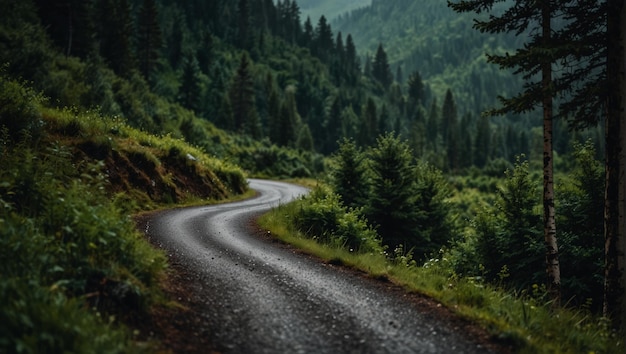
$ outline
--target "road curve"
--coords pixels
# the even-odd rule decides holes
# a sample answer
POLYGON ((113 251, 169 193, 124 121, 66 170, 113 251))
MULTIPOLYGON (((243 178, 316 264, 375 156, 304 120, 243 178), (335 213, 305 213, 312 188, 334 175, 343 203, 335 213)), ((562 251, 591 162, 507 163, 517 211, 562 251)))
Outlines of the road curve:
POLYGON ((339 271, 334 267, 296 253, 250 233, 250 221, 261 213, 306 193, 306 189, 290 184, 258 180, 249 180, 250 187, 258 191, 258 196, 241 202, 219 205, 171 210, 155 214, 145 223, 145 232, 153 243, 163 248, 171 258, 191 269, 193 286, 201 295, 204 311, 202 325, 208 327, 209 340, 219 351, 229 353, 485 353, 487 349, 475 343, 441 323, 437 318, 420 313, 413 303, 396 292, 388 292, 374 281, 339 271))

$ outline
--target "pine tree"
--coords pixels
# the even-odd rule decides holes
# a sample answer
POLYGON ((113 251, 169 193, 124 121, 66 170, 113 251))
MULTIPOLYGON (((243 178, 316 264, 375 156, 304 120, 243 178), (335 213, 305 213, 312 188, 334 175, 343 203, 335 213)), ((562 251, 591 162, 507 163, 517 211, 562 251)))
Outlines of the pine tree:
MULTIPOLYGON (((500 109, 492 110, 490 114, 501 114, 509 112, 524 112, 533 110, 536 104, 540 103, 543 108, 543 130, 544 136, 543 157, 544 191, 543 196, 544 218, 544 237, 546 248, 546 270, 548 290, 556 307, 560 302, 560 268, 559 264, 554 202, 552 133, 553 119, 553 97, 555 93, 552 66, 555 60, 568 56, 569 41, 559 45, 553 38, 552 19, 559 14, 559 5, 563 5, 557 0, 545 0, 536 2, 517 2, 499 15, 492 15, 486 20, 475 20, 474 27, 481 31, 490 33, 511 32, 521 33, 529 29, 533 30, 527 45, 517 51, 512 55, 488 55, 488 61, 497 64, 502 68, 515 68, 517 74, 523 74, 528 81, 523 92, 509 99, 500 98, 504 106, 500 109), (531 81, 533 74, 541 73, 541 80, 531 81)), ((479 12, 492 11, 495 2, 491 0, 466 0, 457 3, 447 2, 456 12, 479 12)))
POLYGON ((368 98, 368 99, 364 108, 362 111, 360 127, 359 128, 358 142, 360 146, 368 146, 372 144, 375 140, 378 133, 378 121, 377 108, 375 103, 372 98, 368 98))
POLYGON ((378 47, 374 60, 372 64, 372 75, 382 86, 386 91, 393 81, 393 76, 388 62, 387 55, 383 48, 382 42, 378 47))
POLYGON ((414 168, 412 164, 412 154, 407 143, 402 141, 392 133, 378 137, 376 146, 369 152, 371 179, 371 187, 367 205, 364 211, 369 221, 376 226, 377 230, 383 241, 392 250, 401 247, 408 250, 418 245, 419 241, 415 239, 416 222, 418 213, 415 200, 414 168))
POLYGON ((607 4, 607 29, 606 34, 607 68, 607 88, 608 92, 605 137, 605 205, 604 209, 605 231, 605 268, 604 301, 603 311, 604 315, 611 319, 613 328, 626 332, 626 218, 626 179, 622 177, 626 172, 626 126, 624 114, 626 107, 626 80, 624 71, 626 36, 623 31, 626 21, 626 6, 623 1, 609 0, 607 4))
POLYGON ((489 122, 489 117, 483 115, 480 118, 476 127, 476 131, 474 143, 474 163, 477 167, 482 168, 484 167, 489 159, 490 155, 489 156, 491 141, 491 130, 489 122))
POLYGON ((305 48, 309 48, 311 50, 315 34, 312 23, 310 17, 307 16, 307 18, 304 24, 303 34, 301 38, 300 45, 301 46, 305 48))
POLYGON ((331 184, 335 193, 339 195, 344 205, 350 208, 362 208, 367 200, 368 183, 367 178, 365 156, 352 140, 344 138, 340 144, 339 149, 333 156, 334 166, 331 172, 331 184))
POLYGON ((315 30, 314 50, 314 54, 324 63, 328 63, 332 52, 334 48, 334 45, 331 27, 328 23, 324 15, 322 15, 319 20, 317 26, 315 30))
POLYGON ((246 50, 250 50, 252 45, 252 34, 250 28, 251 17, 250 10, 250 6, 247 0, 239 0, 237 10, 238 17, 237 40, 237 45, 241 48, 246 50))
POLYGON ((425 104, 424 101, 424 85, 421 77, 418 71, 414 71, 409 77, 408 80, 408 107, 407 111, 408 117, 413 117, 414 113, 418 108, 418 106, 425 104))
POLYGON ((199 70, 197 60, 190 54, 185 58, 181 82, 181 86, 179 92, 179 101, 182 106, 194 111, 198 110, 200 101, 200 87, 199 70))
POLYGON ((255 95, 253 78, 250 72, 250 60, 246 51, 241 56, 240 63, 232 83, 230 91, 230 101, 232 106, 234 129, 243 133, 246 130, 245 126, 252 114, 255 114, 255 95))
POLYGON ((98 36, 100 40, 100 54, 111 68, 119 75, 129 77, 134 67, 134 59, 132 55, 132 48, 131 44, 134 31, 131 16, 131 9, 128 0, 103 0, 100 5, 97 12, 97 17, 100 21, 97 27, 98 36))
POLYGON ((162 39, 161 32, 158 21, 158 13, 155 0, 144 0, 139 12, 138 28, 137 55, 139 62, 139 67, 140 71, 146 80, 151 84, 153 84, 152 74, 156 71, 159 58, 161 54, 162 39))
POLYGON ((361 69, 360 67, 355 45, 351 34, 347 35, 345 48, 346 52, 345 54, 346 68, 346 74, 348 83, 355 86, 361 73, 361 69))

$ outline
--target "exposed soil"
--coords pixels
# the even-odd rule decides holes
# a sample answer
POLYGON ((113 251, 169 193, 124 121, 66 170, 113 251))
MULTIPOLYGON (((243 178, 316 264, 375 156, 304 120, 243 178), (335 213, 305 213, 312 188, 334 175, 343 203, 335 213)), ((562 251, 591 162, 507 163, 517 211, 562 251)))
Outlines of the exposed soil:
MULTIPOLYGON (((179 353, 219 353, 214 345, 208 340, 207 325, 202 314, 212 311, 202 299, 203 293, 193 285, 197 276, 193 271, 174 258, 170 258, 170 274, 163 284, 163 290, 168 297, 177 303, 178 307, 158 307, 153 310, 149 318, 139 325, 140 331, 145 335, 159 342, 160 352, 179 353)), ((370 281, 391 294, 408 299, 427 317, 448 323, 450 328, 465 334, 484 347, 486 351, 502 353, 513 353, 513 349, 500 342, 484 329, 455 314, 449 309, 432 299, 416 293, 409 293, 403 288, 388 281, 370 278, 363 272, 339 265, 327 264, 338 272, 359 276, 370 281)), ((271 238, 253 222, 249 227, 257 236, 273 242, 278 246, 300 254, 305 257, 315 258, 288 245, 271 238)))

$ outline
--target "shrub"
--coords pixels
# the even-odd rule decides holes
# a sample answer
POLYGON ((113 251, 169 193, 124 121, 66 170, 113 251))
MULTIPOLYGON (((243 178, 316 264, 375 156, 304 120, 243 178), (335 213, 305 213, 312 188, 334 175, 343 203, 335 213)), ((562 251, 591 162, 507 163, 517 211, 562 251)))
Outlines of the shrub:
POLYGON ((12 136, 12 140, 17 141, 18 136, 25 133, 32 137, 37 137, 43 124, 38 106, 43 99, 40 95, 36 94, 32 89, 28 88, 20 82, 7 78, 4 74, 0 73, 0 127, 6 127, 10 136, 12 136))
POLYGON ((376 232, 368 225, 358 209, 348 209, 343 206, 338 196, 321 187, 317 187, 310 195, 303 198, 294 218, 294 222, 297 228, 307 235, 326 243, 342 245, 352 250, 362 252, 380 252, 382 248, 376 232))

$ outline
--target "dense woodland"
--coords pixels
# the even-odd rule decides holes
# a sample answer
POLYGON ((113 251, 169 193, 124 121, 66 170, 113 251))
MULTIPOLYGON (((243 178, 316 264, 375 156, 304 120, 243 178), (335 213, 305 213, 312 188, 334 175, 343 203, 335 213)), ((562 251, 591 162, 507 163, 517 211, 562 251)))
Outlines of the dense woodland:
MULTIPOLYGON (((498 96, 511 100, 540 74, 519 75, 512 67, 502 69, 490 62, 484 53, 502 54, 522 48, 534 35, 529 27, 516 33, 486 34, 472 29, 474 17, 485 19, 485 14, 456 13, 442 0, 378 0, 341 16, 303 18, 297 0, 180 1, 164 0, 0 0, 0 55, 3 104, 28 97, 46 107, 63 109, 78 117, 85 112, 120 120, 137 131, 185 141, 208 155, 239 166, 250 175, 270 177, 316 177, 331 187, 315 191, 295 219, 304 230, 313 230, 353 249, 386 254, 391 259, 409 259, 407 267, 445 259, 450 277, 467 277, 539 299, 545 299, 545 251, 541 210, 542 116, 539 104, 495 116, 482 113, 499 105, 498 96), (351 219, 357 226, 344 229, 346 222, 351 219)), ((601 157, 605 153, 602 118, 576 125, 575 109, 558 111, 553 130, 558 235, 562 273, 562 297, 569 305, 600 314, 603 300, 603 234, 604 172, 601 157)), ((44 127, 34 118, 15 120, 11 115, 26 112, 17 103, 14 110, 0 108, 0 126, 4 126, 2 156, 5 167, 17 163, 4 152, 36 143, 44 127)), ((216 174, 225 181, 222 189, 242 192, 240 170, 228 168, 216 174)), ((0 197, 7 208, 16 200, 10 185, 0 184, 11 198, 0 197)), ((554 99, 566 105, 575 94, 562 91, 554 99)), ((496 5, 494 12, 501 13, 511 1, 496 5)), ((560 19, 555 26, 568 30, 568 22, 560 19)), ((182 156, 178 147, 166 156, 182 156)), ((172 201, 182 194, 171 193, 166 199, 172 201)))

